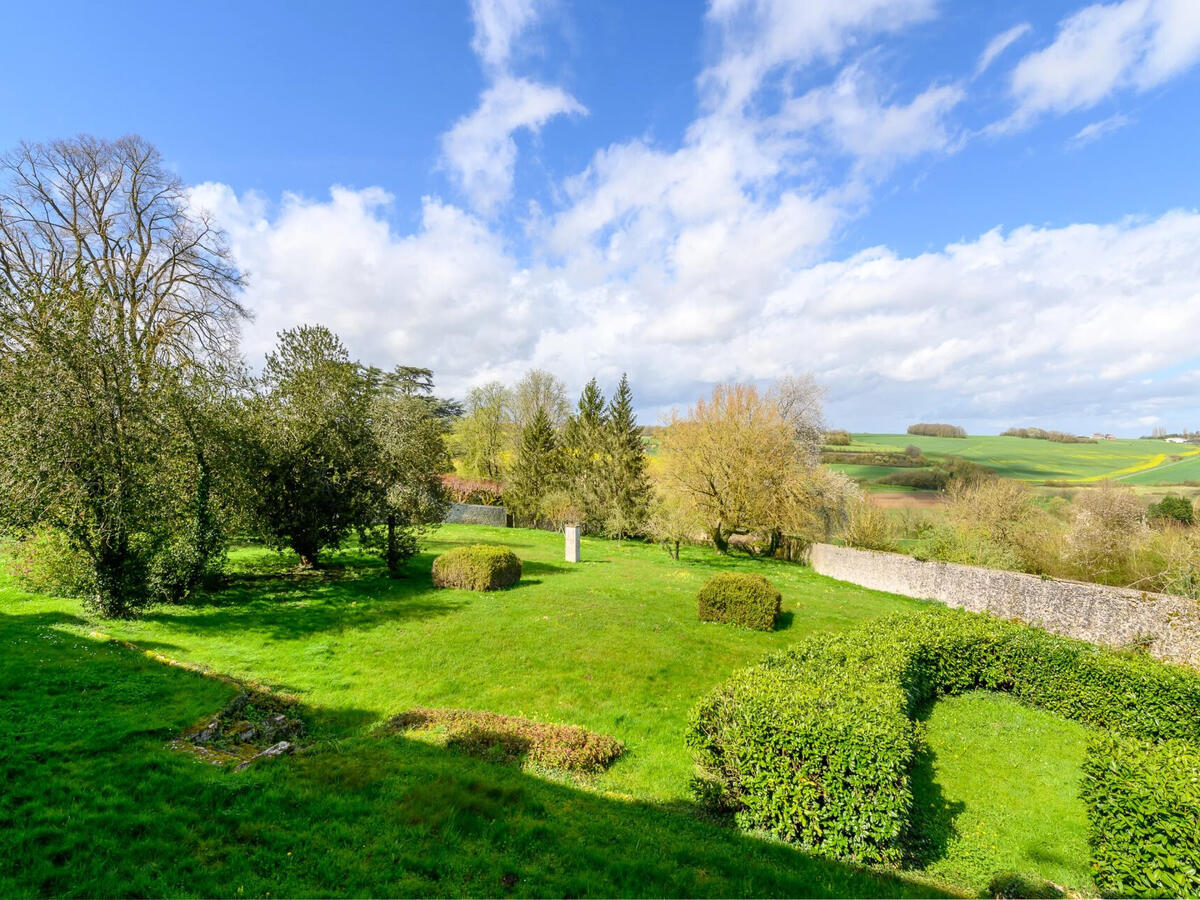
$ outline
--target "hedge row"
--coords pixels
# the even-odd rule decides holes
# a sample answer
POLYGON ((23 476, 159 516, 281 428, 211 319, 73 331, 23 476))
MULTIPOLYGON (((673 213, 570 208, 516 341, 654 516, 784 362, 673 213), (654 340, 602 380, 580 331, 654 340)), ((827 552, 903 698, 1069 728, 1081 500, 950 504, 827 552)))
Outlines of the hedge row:
POLYGON ((1200 748, 1188 741, 1172 740, 1156 745, 1141 741, 1108 737, 1093 742, 1085 763, 1081 793, 1089 808, 1089 828, 1096 884, 1105 896, 1200 896, 1200 748))
POLYGON ((773 631, 780 613, 781 593, 762 575, 750 573, 720 573, 707 580, 700 590, 698 600, 698 613, 700 621, 734 624, 761 631, 773 631))
POLYGON ((976 689, 1010 691, 1027 703, 1124 735, 1154 741, 1170 739, 1200 741, 1200 675, 1140 656, 1120 654, 1027 627, 963 611, 941 609, 886 617, 847 633, 808 640, 741 672, 699 704, 690 717, 688 740, 697 760, 696 794, 705 805, 734 812, 742 827, 764 831, 819 855, 870 863, 898 863, 913 802, 910 775, 921 732, 913 718, 919 707, 935 697, 976 689))
POLYGON ((433 562, 432 571, 433 582, 436 587, 447 587, 481 591, 495 590, 513 585, 519 580, 522 570, 521 560, 510 550, 504 547, 479 544, 456 548, 437 557, 433 562))

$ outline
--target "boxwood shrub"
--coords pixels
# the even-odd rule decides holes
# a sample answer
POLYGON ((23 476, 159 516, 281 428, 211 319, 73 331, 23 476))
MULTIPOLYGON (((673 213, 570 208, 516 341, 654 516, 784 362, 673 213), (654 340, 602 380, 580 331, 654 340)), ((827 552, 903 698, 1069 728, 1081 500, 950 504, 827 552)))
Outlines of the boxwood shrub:
POLYGON ((720 573, 710 578, 700 590, 698 606, 699 620, 704 621, 734 624, 762 631, 773 631, 780 612, 781 594, 764 576, 748 573, 720 573))
MULTIPOLYGON (((701 803, 734 813, 742 827, 763 831, 820 855, 867 863, 899 863, 912 805, 911 771, 922 732, 914 717, 921 705, 939 696, 977 689, 1009 691, 1025 702, 1123 736, 1150 741, 1200 741, 1200 675, 1141 656, 1122 654, 983 615, 945 609, 889 616, 843 634, 810 639, 742 671, 703 700, 691 714, 687 738, 698 765, 694 788, 701 803)), ((1145 833, 1131 833, 1119 852, 1131 859, 1142 858, 1145 833)))
POLYGON ((432 573, 435 586, 460 588, 481 591, 495 590, 513 585, 519 580, 522 569, 521 561, 509 548, 480 544, 456 548, 437 557, 433 562, 432 573))

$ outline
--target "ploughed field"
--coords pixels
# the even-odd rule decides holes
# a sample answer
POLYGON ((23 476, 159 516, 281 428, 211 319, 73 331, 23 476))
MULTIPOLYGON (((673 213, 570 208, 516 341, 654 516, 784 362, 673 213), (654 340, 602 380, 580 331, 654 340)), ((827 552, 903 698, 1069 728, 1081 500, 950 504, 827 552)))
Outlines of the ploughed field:
POLYGON ((295 573, 294 559, 252 546, 234 552, 227 586, 183 605, 155 608, 133 623, 95 620, 74 600, 30 596, 0 581, 0 774, 0 896, 82 895, 759 895, 826 896, 927 895, 941 890, 978 894, 999 870, 1040 874, 1075 890, 1089 891, 1085 827, 1077 800, 1078 742, 1061 740, 1074 727, 1006 700, 956 700, 931 718, 930 753, 918 796, 928 804, 913 870, 877 872, 812 858, 700 815, 690 801, 691 760, 683 739, 688 713, 699 699, 738 668, 813 634, 924 604, 826 579, 801 566, 685 548, 680 562, 651 545, 584 539, 582 564, 563 563, 560 534, 445 525, 397 581, 356 551, 333 554, 321 573, 295 573), (417 732, 392 733, 381 724, 415 707, 470 709, 583 728, 619 739, 626 752, 601 774, 566 775, 475 757, 417 732), (238 695, 233 679, 296 695, 311 747, 293 756, 264 760, 240 772, 214 766, 168 745, 238 695), (783 592, 783 615, 778 630, 767 634, 697 621, 696 594, 706 577, 731 569, 763 573, 783 592), (523 579, 512 589, 490 593, 433 589, 429 571, 435 554, 473 542, 503 543, 524 560, 523 579))
MULTIPOLYGON (((1003 477, 1032 482, 1057 481, 1085 484, 1111 479, 1134 484, 1177 484, 1200 478, 1200 447, 1149 439, 1123 439, 1099 440, 1095 443, 1060 443, 1044 440, 1005 436, 971 436, 964 439, 931 437, 903 434, 863 434, 853 434, 850 446, 828 448, 839 452, 894 453, 912 444, 921 449, 924 456, 935 462, 946 456, 958 456, 991 468, 1003 477)), ((886 474, 900 470, 887 467, 871 466, 872 470, 887 468, 886 474)), ((878 477, 880 473, 872 471, 872 477, 878 477)))

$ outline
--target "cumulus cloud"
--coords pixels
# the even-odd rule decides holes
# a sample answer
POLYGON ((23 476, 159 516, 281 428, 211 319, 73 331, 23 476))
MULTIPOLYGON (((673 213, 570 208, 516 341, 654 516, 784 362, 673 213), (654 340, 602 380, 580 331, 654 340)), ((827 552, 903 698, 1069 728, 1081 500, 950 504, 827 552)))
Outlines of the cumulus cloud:
MULTIPOLYGON (((872 36, 930 15, 927 2, 715 0, 708 16, 720 35, 718 56, 699 77, 702 109, 675 148, 636 138, 600 148, 583 170, 555 185, 555 205, 526 223, 519 260, 488 213, 508 196, 517 153, 511 134, 576 110, 566 92, 510 74, 511 49, 538 11, 529 2, 476 9, 476 50, 491 78, 477 108, 444 137, 471 206, 425 197, 418 228, 401 234, 388 225, 392 197, 384 190, 333 188, 328 198, 267 198, 211 183, 193 189, 193 203, 209 209, 230 232, 234 253, 250 275, 247 302, 257 313, 244 348, 257 361, 278 329, 309 321, 329 324, 365 362, 426 365, 436 370, 441 390, 457 394, 490 378, 516 379, 530 365, 551 369, 576 390, 593 374, 610 383, 626 370, 634 380, 644 418, 689 401, 726 379, 764 380, 811 370, 830 386, 830 419, 849 427, 895 428, 924 417, 949 417, 974 427, 1002 427, 1039 418, 1050 427, 1117 429, 1174 410, 1200 414, 1195 391, 1200 375, 1192 337, 1200 328, 1200 213, 1178 210, 1155 219, 990 232, 934 252, 903 258, 885 246, 833 261, 829 251, 840 229, 859 211, 864 189, 902 159, 954 151, 962 139, 949 117, 964 98, 965 82, 933 84, 900 98, 870 71, 872 36), (836 61, 833 83, 792 94, 792 73, 817 59, 836 61), (830 156, 851 163, 841 182, 821 169, 830 156), (753 97, 766 85, 776 101, 760 109, 753 97)), ((1081 143, 1121 124, 1104 120, 1080 131, 1081 143)))
POLYGON ((999 131, 1022 128, 1042 114, 1059 114, 1092 107, 1121 90, 1146 91, 1182 73, 1200 60, 1200 6, 1192 0, 1124 0, 1120 3, 1091 5, 1062 20, 1054 43, 1023 58, 1013 70, 1010 87, 1017 107, 1010 117, 996 126, 999 131))
POLYGON ((513 135, 522 129, 537 133, 549 119, 566 114, 586 114, 586 108, 562 88, 514 76, 510 71, 514 42, 537 20, 540 4, 535 0, 473 0, 472 8, 475 30, 472 46, 490 79, 476 109, 458 120, 441 139, 442 162, 475 210, 491 215, 511 194, 518 151, 513 135))
POLYGON ((1039 416, 1059 427, 1115 427, 1170 408, 1197 414, 1194 389, 1199 373, 1193 336, 1200 331, 1200 213, 1179 210, 1152 220, 991 232, 933 253, 904 258, 882 247, 838 261, 817 261, 811 248, 825 230, 810 201, 793 194, 771 212, 748 210, 743 218, 684 230, 667 254, 624 274, 585 248, 554 263, 543 256, 521 266, 482 221, 454 206, 426 199, 420 228, 408 235, 394 233, 385 221, 390 198, 384 191, 335 189, 326 201, 286 197, 277 205, 211 183, 194 189, 194 203, 210 210, 230 231, 238 261, 252 274, 247 299, 258 316, 248 333, 246 353, 259 359, 278 329, 313 320, 332 326, 362 358, 386 367, 401 362, 433 367, 444 389, 457 392, 490 377, 515 378, 528 366, 550 367, 577 389, 594 373, 609 379, 629 370, 646 411, 688 402, 713 382, 728 379, 767 379, 812 369, 831 386, 831 414, 852 427, 898 427, 906 419, 938 411, 998 427, 1039 416))

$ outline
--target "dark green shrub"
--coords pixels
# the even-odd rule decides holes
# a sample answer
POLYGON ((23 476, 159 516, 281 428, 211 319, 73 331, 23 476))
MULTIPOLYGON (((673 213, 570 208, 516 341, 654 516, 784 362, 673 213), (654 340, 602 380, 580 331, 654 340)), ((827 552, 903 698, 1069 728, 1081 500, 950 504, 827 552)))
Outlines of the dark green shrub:
POLYGON ((912 468, 890 474, 876 479, 876 483, 885 485, 904 486, 922 490, 943 490, 949 482, 950 477, 948 472, 940 468, 912 468))
POLYGON ((473 545, 453 549, 434 559, 432 571, 434 585, 438 587, 451 587, 482 591, 493 590, 511 586, 519 580, 522 569, 521 561, 510 549, 489 545, 473 545))
POLYGON ((1195 515, 1192 502, 1187 498, 1170 493, 1157 503, 1150 504, 1148 508, 1149 516, 1152 520, 1181 523, 1187 525, 1192 525, 1195 521, 1195 515))
POLYGON ((907 433, 912 435, 951 438, 967 438, 967 432, 960 426, 938 423, 919 423, 908 426, 907 433))
POLYGON ((1089 841, 1092 848, 1095 882, 1105 896, 1200 896, 1200 749, 1190 742, 1174 740, 1155 745, 1142 741, 1106 737, 1093 742, 1085 762, 1081 793, 1089 809, 1089 841))
POLYGON ((898 863, 912 804, 911 771, 921 731, 912 718, 920 706, 935 697, 975 689, 1008 690, 1025 702, 1098 727, 1149 740, 1200 740, 1200 675, 1141 656, 1125 655, 983 615, 939 609, 921 613, 891 616, 843 634, 810 639, 741 672, 699 704, 691 716, 687 738, 697 762, 695 792, 703 804, 733 812, 742 827, 764 831, 819 855, 871 863, 898 863))
POLYGON ((734 624, 761 631, 772 631, 780 614, 781 593, 762 575, 747 573, 721 573, 712 577, 704 584, 699 593, 698 612, 700 621, 734 624))

